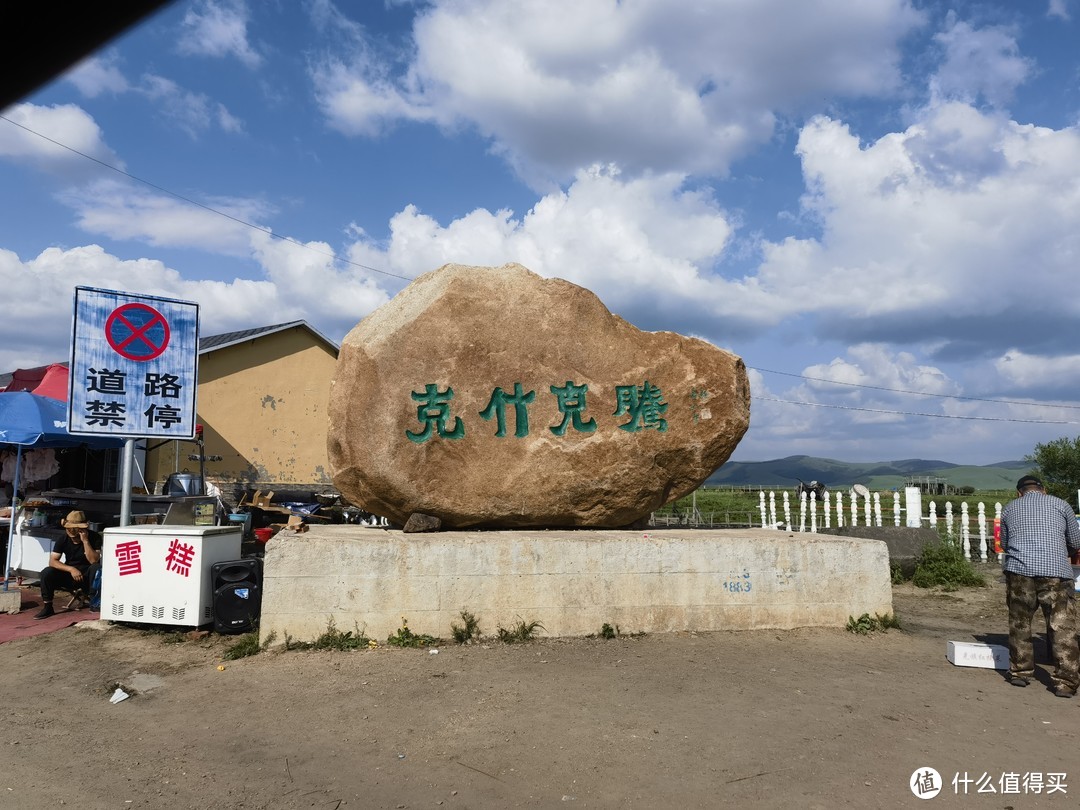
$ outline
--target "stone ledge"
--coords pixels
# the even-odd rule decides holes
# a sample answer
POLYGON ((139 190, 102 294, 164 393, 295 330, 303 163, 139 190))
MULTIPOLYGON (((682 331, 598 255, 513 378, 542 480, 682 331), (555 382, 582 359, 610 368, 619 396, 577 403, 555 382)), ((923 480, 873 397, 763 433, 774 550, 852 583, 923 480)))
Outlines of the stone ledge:
POLYGON ((22 590, 18 587, 14 587, 6 591, 0 590, 0 613, 13 614, 18 614, 21 609, 21 604, 22 590))
POLYGON ((845 625, 849 616, 893 612, 886 544, 874 540, 760 530, 540 531, 446 532, 419 535, 357 526, 325 526, 294 536, 278 534, 268 546, 264 563, 261 635, 311 640, 325 631, 331 618, 340 630, 358 629, 379 640, 394 633, 405 616, 413 632, 446 638, 463 609, 475 614, 485 635, 523 621, 540 621, 549 636, 580 636, 598 632, 604 623, 620 626, 622 632, 710 631, 845 625))

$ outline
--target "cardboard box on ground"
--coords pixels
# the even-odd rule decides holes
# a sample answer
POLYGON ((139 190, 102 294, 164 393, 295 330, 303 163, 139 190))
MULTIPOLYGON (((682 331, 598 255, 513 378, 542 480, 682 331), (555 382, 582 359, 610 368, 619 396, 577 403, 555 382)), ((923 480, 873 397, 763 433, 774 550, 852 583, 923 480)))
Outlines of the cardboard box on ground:
POLYGON ((1009 666, 1009 655, 1008 648, 1001 645, 969 642, 949 641, 947 645, 947 660, 957 666, 1007 670, 1009 666))
POLYGON ((287 514, 291 513, 289 509, 279 506, 275 506, 271 503, 274 493, 272 490, 265 493, 257 489, 249 501, 246 492, 236 508, 247 506, 260 509, 264 511, 278 512, 287 514))
POLYGON ((275 535, 278 531, 287 530, 297 533, 302 533, 308 531, 308 524, 305 523, 303 518, 297 515, 291 515, 286 523, 274 523, 269 526, 275 530, 275 535))

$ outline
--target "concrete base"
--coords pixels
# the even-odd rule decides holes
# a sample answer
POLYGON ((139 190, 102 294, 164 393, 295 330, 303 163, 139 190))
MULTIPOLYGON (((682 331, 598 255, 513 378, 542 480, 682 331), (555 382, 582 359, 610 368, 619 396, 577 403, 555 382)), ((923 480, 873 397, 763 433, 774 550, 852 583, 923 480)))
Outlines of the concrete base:
POLYGON ((358 629, 377 640, 393 634, 406 616, 411 632, 446 638, 463 609, 475 614, 485 635, 520 622, 540 622, 549 636, 578 636, 598 633, 604 624, 618 625, 621 633, 734 630, 846 625, 849 617, 893 612, 888 549, 881 541, 757 529, 737 530, 664 529, 641 532, 616 530, 440 532, 404 535, 402 531, 354 526, 314 526, 303 535, 280 532, 266 547, 260 637, 312 639, 324 633, 331 619, 342 632, 358 629))
POLYGON ((21 609, 21 602, 22 592, 21 588, 15 587, 6 591, 0 590, 0 613, 13 614, 18 614, 21 609))
POLYGON ((269 543, 264 561, 261 638, 311 640, 325 632, 331 619, 340 631, 359 629, 379 641, 396 632, 405 616, 413 633, 448 638, 463 609, 475 614, 485 635, 521 622, 541 622, 548 636, 580 636, 600 632, 602 624, 618 625, 621 632, 710 631, 845 625, 849 617, 893 612, 887 545, 875 540, 761 530, 555 531, 452 532, 416 534, 348 525, 315 527, 303 534, 280 533, 269 543))

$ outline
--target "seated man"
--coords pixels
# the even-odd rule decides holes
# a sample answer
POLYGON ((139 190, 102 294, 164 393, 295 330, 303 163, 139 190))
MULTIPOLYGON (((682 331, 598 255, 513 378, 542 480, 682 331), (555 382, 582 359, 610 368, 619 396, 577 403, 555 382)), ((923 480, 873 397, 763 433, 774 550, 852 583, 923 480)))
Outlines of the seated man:
POLYGON ((90 532, 85 514, 81 511, 72 511, 61 522, 66 535, 55 542, 49 561, 49 566, 41 571, 40 584, 43 607, 33 618, 44 619, 55 614, 53 606, 54 593, 57 588, 73 592, 80 591, 88 595, 95 572, 99 567, 101 542, 95 533, 90 532))

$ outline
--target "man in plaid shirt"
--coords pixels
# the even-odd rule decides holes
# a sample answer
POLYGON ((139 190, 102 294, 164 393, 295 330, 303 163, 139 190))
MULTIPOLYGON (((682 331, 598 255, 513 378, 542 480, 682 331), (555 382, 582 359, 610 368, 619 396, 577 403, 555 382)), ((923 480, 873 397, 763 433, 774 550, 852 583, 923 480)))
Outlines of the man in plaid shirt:
POLYGON ((1071 606, 1074 590, 1074 578, 1069 556, 1080 549, 1080 526, 1068 502, 1047 493, 1041 481, 1033 476, 1024 476, 1017 483, 1018 498, 1007 504, 1002 513, 1001 534, 1005 552, 1005 571, 1009 620, 1010 684, 1025 687, 1034 676, 1034 657, 1031 633, 1031 622, 1037 608, 1041 608, 1047 620, 1048 635, 1056 665, 1052 678, 1056 697, 1072 698, 1080 684, 1080 651, 1071 606))

